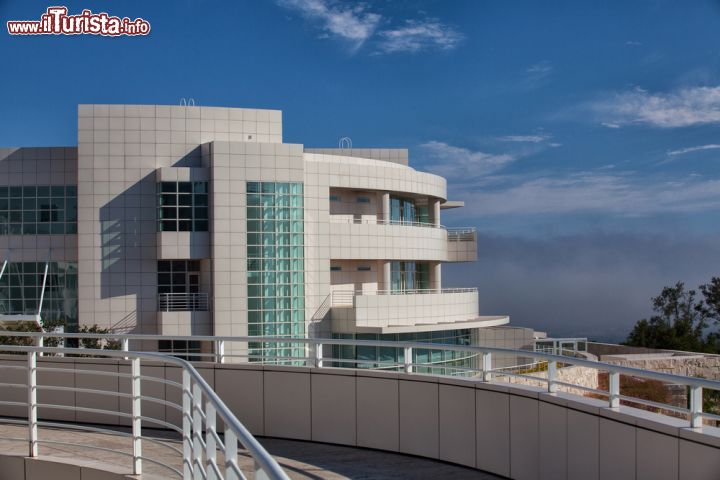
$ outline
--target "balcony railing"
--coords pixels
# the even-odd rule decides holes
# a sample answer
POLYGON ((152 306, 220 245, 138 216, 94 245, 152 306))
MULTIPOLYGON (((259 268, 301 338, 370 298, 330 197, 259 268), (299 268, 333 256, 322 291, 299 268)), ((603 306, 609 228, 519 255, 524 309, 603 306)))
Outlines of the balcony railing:
MULTIPOLYGON (((442 368, 440 375, 459 375, 483 382, 506 381, 514 376, 542 383, 550 394, 563 389, 569 395, 578 395, 578 390, 605 401, 610 408, 618 408, 621 403, 649 407, 666 416, 686 418, 691 428, 703 427, 704 422, 720 422, 720 415, 703 411, 703 390, 720 393, 720 381, 684 376, 605 363, 582 358, 534 351, 479 346, 417 342, 318 338, 201 336, 169 336, 120 334, 46 333, 0 331, 0 341, 8 341, 2 337, 26 337, 40 347, 46 339, 99 339, 121 343, 124 351, 84 350, 85 354, 136 359, 131 374, 133 388, 133 419, 140 418, 140 358, 172 363, 184 369, 182 389, 184 393, 182 405, 173 405, 183 411, 183 435, 186 459, 185 465, 192 475, 194 465, 203 479, 206 462, 214 463, 215 457, 201 441, 202 425, 216 414, 232 429, 232 437, 225 431, 225 440, 240 441, 256 459, 261 468, 272 478, 286 478, 277 465, 232 414, 192 366, 182 360, 161 354, 128 352, 130 341, 151 340, 169 340, 202 342, 213 346, 187 355, 195 360, 223 363, 230 361, 251 361, 273 363, 281 361, 300 362, 309 367, 326 368, 366 366, 369 360, 326 357, 322 353, 330 351, 332 346, 369 347, 395 349, 403 353, 397 360, 373 361, 373 369, 391 370, 422 375, 438 375, 438 369, 442 368), (620 385, 621 376, 650 380, 688 387, 688 405, 679 406, 635 396, 639 392, 620 385), (421 361, 412 354, 414 349, 425 351, 451 351, 478 356, 480 361, 474 366, 445 365, 438 367, 430 361, 421 361), (608 375, 606 387, 591 388, 558 376, 559 369, 571 366, 583 367, 608 375), (541 377, 511 368, 493 366, 495 355, 527 358, 542 366, 547 375, 541 377), (286 349, 289 345, 297 346, 306 352, 304 357, 278 357, 277 346, 286 349), (226 349, 227 345, 247 345, 248 342, 263 343, 267 350, 226 349), (207 397, 214 409, 203 411, 202 397, 207 397), (203 454, 210 457, 203 463, 203 454)), ((47 355, 78 354, 76 349, 3 346, 0 351, 26 352, 30 404, 34 401, 38 351, 47 355)), ((30 410, 30 447, 37 446, 37 408, 30 410)), ((236 450, 225 443, 225 455, 232 454, 229 470, 237 470, 236 450)), ((133 422, 133 439, 139 430, 140 422, 133 422)), ((25 384, 5 384, 0 386, 26 388, 25 384)), ((21 366, 8 366, 3 368, 26 368, 21 366)), ((432 359, 434 355, 430 354, 423 358, 432 359)), ((141 458, 138 452, 133 458, 141 458)))
POLYGON ((463 227, 461 228, 447 228, 448 237, 448 241, 475 241, 476 235, 476 227, 463 227))
POLYGON ((207 311, 209 308, 209 301, 207 293, 162 293, 158 295, 158 307, 159 311, 167 312, 176 311, 207 311))
MULTIPOLYGON (((141 476, 146 465, 162 472, 157 478, 210 479, 214 480, 255 478, 289 480, 287 475, 275 460, 236 417, 199 373, 189 362, 173 356, 160 353, 128 351, 128 339, 119 339, 124 351, 100 349, 43 347, 43 334, 33 334, 35 346, 20 346, 0 345, 0 353, 9 354, 13 361, 0 364, 4 394, 10 389, 26 390, 25 401, 9 401, 7 396, 0 397, 0 404, 24 408, 27 416, 13 419, 3 418, 4 423, 27 425, 27 438, 5 438, 27 442, 29 457, 41 458, 46 445, 58 445, 116 456, 115 463, 125 458, 124 464, 130 463, 133 475, 141 476), (118 428, 69 422, 58 423, 41 419, 47 410, 69 410, 73 414, 125 419, 131 426, 128 432, 118 428), (43 361, 56 356, 89 356, 113 359, 128 370, 81 370, 80 363, 75 370, 71 362, 55 364, 43 361), (115 409, 106 409, 99 400, 94 406, 48 403, 48 392, 71 392, 79 397, 115 398, 115 409), (101 433, 125 440, 127 448, 111 448, 90 436, 72 435, 72 442, 55 440, 46 428, 59 428, 88 433, 101 433), (115 377, 114 388, 107 388, 108 382, 94 381, 91 388, 53 382, 52 378, 68 373, 100 378, 115 377), (153 404, 159 404, 181 414, 181 420, 172 422, 153 417, 153 404), (150 372, 159 365, 181 369, 181 379, 160 378, 150 372), (167 439, 182 439, 182 446, 178 448, 169 442, 163 442, 151 431, 158 428, 169 429, 167 439), (167 400, 157 398, 152 387, 159 382, 172 393, 167 400), (18 370, 26 378, 24 383, 11 383, 18 370), (125 412, 117 409, 118 402, 125 400, 131 403, 125 412), (243 458, 249 455, 255 465, 248 469, 243 458), (150 424, 151 433, 143 430, 150 424), (163 447, 160 455, 155 447, 163 447)), ((1 332, 0 343, 4 341, 9 332, 1 332)))
POLYGON ((408 226, 428 228, 435 228, 446 229, 443 225, 425 222, 419 222, 400 220, 388 220, 381 218, 349 218, 345 215, 336 215, 330 214, 330 221, 333 223, 360 224, 393 225, 404 226, 408 226))
POLYGON ((456 288, 434 289, 420 289, 398 290, 374 290, 370 291, 336 290, 332 292, 332 306, 353 306, 355 296, 380 295, 411 295, 434 294, 443 294, 468 293, 477 292, 477 288, 456 288))

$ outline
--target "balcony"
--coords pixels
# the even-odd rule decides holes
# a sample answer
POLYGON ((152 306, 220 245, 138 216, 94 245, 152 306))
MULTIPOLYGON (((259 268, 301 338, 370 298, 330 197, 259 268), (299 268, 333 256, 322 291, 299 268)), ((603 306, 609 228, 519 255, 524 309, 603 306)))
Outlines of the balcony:
POLYGON ((446 261, 448 243, 446 230, 443 226, 428 223, 412 222, 392 222, 370 216, 358 217, 343 215, 330 215, 330 246, 330 258, 341 260, 382 260, 386 259, 426 261, 446 261))
POLYGON ((208 335, 212 334, 211 316, 209 310, 209 298, 207 293, 163 293, 158 295, 158 304, 157 323, 158 333, 162 335, 208 335))
POLYGON ((447 229, 447 262, 472 262, 477 260, 477 233, 475 227, 464 227, 462 228, 453 228, 447 229))
POLYGON ((373 292, 349 291, 338 290, 332 293, 331 305, 331 315, 333 333, 399 333, 494 326, 508 323, 508 317, 479 317, 478 312, 478 293, 476 288, 459 288, 457 289, 426 289, 422 290, 394 291, 381 290, 373 292))

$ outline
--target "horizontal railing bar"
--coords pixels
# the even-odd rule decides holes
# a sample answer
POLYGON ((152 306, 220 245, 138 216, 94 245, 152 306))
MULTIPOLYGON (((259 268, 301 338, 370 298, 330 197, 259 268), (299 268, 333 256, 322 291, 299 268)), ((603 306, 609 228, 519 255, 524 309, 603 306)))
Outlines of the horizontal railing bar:
POLYGON ((27 389, 27 384, 7 383, 0 383, 0 387, 4 387, 17 388, 27 389))
POLYGON ((669 404, 665 404, 656 402, 649 400, 636 397, 631 397, 623 395, 620 395, 619 398, 624 401, 658 408, 673 411, 679 413, 686 414, 686 415, 690 413, 690 409, 685 408, 676 406, 669 404))
MULTIPOLYGON (((369 346, 399 348, 407 347, 431 350, 444 350, 479 353, 492 353, 526 357, 548 361, 553 360, 572 365, 583 366, 598 370, 654 379, 669 383, 702 387, 720 391, 720 381, 694 377, 689 377, 588 360, 583 358, 571 357, 527 350, 517 350, 497 347, 469 346, 419 342, 404 342, 315 338, 240 337, 224 336, 162 336, 143 334, 52 334, 56 336, 67 337, 148 340, 152 339, 196 341, 210 341, 305 344, 310 346, 319 344, 324 345, 369 346)), ((22 351, 35 348, 48 353, 77 353, 75 349, 65 349, 54 347, 42 347, 4 346, 5 349, 22 351)), ((115 357, 127 356, 128 352, 113 350, 95 350, 97 355, 115 357)), ((174 359, 180 362, 184 361, 175 357, 152 352, 144 352, 143 355, 155 356, 151 359, 174 359)), ((42 336, 34 332, 0 332, 0 337, 4 334, 10 336, 17 335, 31 337, 42 336)))

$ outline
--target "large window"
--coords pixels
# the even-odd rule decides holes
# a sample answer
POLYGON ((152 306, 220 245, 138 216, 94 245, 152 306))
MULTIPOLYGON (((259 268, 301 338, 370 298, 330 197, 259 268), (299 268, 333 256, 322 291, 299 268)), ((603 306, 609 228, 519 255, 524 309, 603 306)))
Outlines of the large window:
MULTIPOLYGON (((297 183, 247 182, 247 264, 248 286, 248 331, 251 336, 276 336, 292 338, 303 338, 305 333, 304 296, 304 281, 303 184, 297 183)), ((304 346, 300 344, 262 344, 257 342, 250 344, 250 355, 283 358, 304 356, 304 346)), ((287 360, 278 359, 276 363, 287 363, 287 360)))
POLYGON ((26 235, 45 234, 77 234, 77 188, 73 186, 61 186, 0 186, 0 234, 26 235))
POLYGON ((200 280, 200 262, 196 260, 174 260, 170 261, 158 261, 158 294, 173 293, 198 293, 200 280))
POLYGON ((158 187, 158 231, 208 231, 208 182, 159 182, 158 187))
POLYGON ((410 262, 396 261, 391 263, 391 290, 394 292, 401 292, 409 290, 420 290, 429 288, 429 264, 424 262, 410 262))
MULTIPOLYGON (((399 365, 404 363, 404 348, 365 346, 345 346, 333 345, 333 359, 346 360, 333 362, 333 366, 353 368, 370 368, 385 367, 391 370, 400 370, 399 365)), ((465 375, 467 369, 475 366, 477 355, 471 352, 444 350, 433 350, 417 348, 413 348, 413 370, 417 372, 445 375, 465 375)), ((460 346, 471 345, 472 341, 472 331, 468 329, 421 332, 401 334, 333 334, 334 339, 366 340, 377 341, 401 341, 456 345, 460 346)))
MULTIPOLYGON (((19 262, 8 264, 5 271, 0 279, 0 314, 11 315, 34 315, 38 313, 38 305, 40 300, 45 270, 45 262, 19 262)), ((78 317, 77 264, 73 262, 49 262, 48 267, 48 272, 41 314, 42 321, 65 322, 69 330, 77 325, 78 317)))

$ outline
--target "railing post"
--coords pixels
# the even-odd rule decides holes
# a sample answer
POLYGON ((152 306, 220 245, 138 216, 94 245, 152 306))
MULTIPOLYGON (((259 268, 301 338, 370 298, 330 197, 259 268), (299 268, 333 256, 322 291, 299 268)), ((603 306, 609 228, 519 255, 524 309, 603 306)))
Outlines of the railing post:
MULTIPOLYGON (((36 339, 35 345, 40 348, 43 348, 44 346, 44 337, 43 335, 39 335, 36 339)), ((44 355, 44 352, 41 351, 37 354, 41 357, 45 356, 44 355)))
POLYGON ((216 470, 217 464, 217 455, 215 433, 216 435, 216 412, 215 408, 210 401, 207 401, 205 409, 206 421, 205 441, 206 447, 205 453, 206 461, 206 477, 210 480, 217 480, 216 470))
POLYGON ((141 381, 140 358, 133 358, 131 361, 131 369, 132 409, 132 427, 133 449, 133 475, 142 475, 142 436, 141 425, 142 421, 141 410, 141 381))
POLYGON ((202 438, 201 438, 203 429, 201 413, 202 405, 202 392, 201 387, 198 383, 194 383, 192 390, 192 424, 193 436, 192 451, 193 473, 195 480, 202 480, 202 474, 201 469, 202 463, 202 438))
POLYGON ((225 480, 240 480, 236 470, 237 466, 237 455, 238 451, 237 442, 237 438, 234 432, 230 429, 226 428, 224 435, 225 459, 225 480))
POLYGON ((412 361, 413 353, 413 348, 411 347, 404 347, 404 369, 405 373, 412 373, 413 369, 412 361))
MULTIPOLYGON (((122 338, 121 341, 121 350, 125 352, 128 352, 129 350, 129 338, 122 338)), ((124 357, 124 360, 128 360, 130 358, 128 357, 124 357)))
POLYGON ((183 368, 183 375, 182 406, 183 410, 182 415, 183 441, 183 480, 191 480, 193 472, 192 455, 192 384, 190 374, 183 368))
POLYGON ((225 341, 221 340, 217 340, 219 341, 216 341, 216 359, 217 363, 224 364, 225 362, 225 341))
POLYGON ((691 428, 701 428, 703 424, 702 416, 703 406, 703 391, 702 387, 696 386, 690 386, 690 414, 691 428))
POLYGON ((28 352, 27 364, 28 372, 27 387, 28 385, 28 428, 29 450, 29 457, 38 457, 38 443, 37 420, 37 352, 28 352))
POLYGON ((553 393, 557 392, 557 386, 556 382, 557 378, 557 361, 553 360, 548 362, 548 382, 547 387, 549 393, 553 393))
POLYGON ((620 372, 609 372, 608 379, 608 386, 609 404, 610 408, 618 408, 620 405, 620 372))
POLYGON ((323 355, 322 348, 323 348, 322 344, 318 343, 316 343, 314 348, 314 352, 315 356, 314 363, 316 368, 323 368, 323 355))
POLYGON ((482 380, 485 382, 490 382, 492 379, 492 355, 489 351, 482 354, 482 380))

